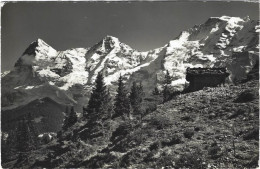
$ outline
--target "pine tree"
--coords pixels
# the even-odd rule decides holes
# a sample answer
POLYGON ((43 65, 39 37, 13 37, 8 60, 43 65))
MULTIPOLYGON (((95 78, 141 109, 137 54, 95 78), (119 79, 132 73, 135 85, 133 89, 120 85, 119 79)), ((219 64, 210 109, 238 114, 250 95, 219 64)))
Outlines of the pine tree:
POLYGON ((68 117, 69 117, 68 120, 68 127, 70 127, 76 123, 77 121, 77 115, 75 111, 74 112, 74 108, 72 105, 71 110, 71 111, 68 117))
POLYGON ((160 95, 160 93, 158 88, 157 86, 154 88, 153 95, 160 95))
POLYGON ((170 91, 167 85, 165 85, 163 91, 163 103, 164 103, 170 100, 170 91))
POLYGON ((66 106, 64 119, 62 129, 65 130, 68 128, 68 125, 69 121, 68 123, 69 117, 69 108, 70 107, 66 106))
POLYGON ((144 95, 143 88, 142 84, 140 83, 138 87, 136 83, 137 82, 133 82, 133 84, 131 88, 130 96, 129 97, 132 109, 133 109, 133 113, 136 115, 140 115, 141 113, 141 107, 142 99, 144 95))
POLYGON ((100 116, 102 116, 101 107, 102 104, 104 107, 105 101, 105 96, 107 95, 107 91, 103 78, 102 72, 99 72, 96 78, 95 85, 95 87, 93 88, 87 108, 85 109, 84 116, 87 117, 87 118, 95 121, 95 120, 100 119, 100 116))
POLYGON ((169 85, 171 84, 171 77, 168 70, 167 69, 164 82, 163 95, 163 102, 166 102, 170 100, 170 96, 171 94, 170 90, 168 86, 169 85))
POLYGON ((144 91, 143 90, 143 86, 141 82, 140 81, 138 88, 139 93, 141 101, 140 99, 141 103, 142 101, 142 100, 145 95, 144 91))
POLYGON ((138 98, 138 88, 136 82, 133 82, 131 89, 131 91, 129 97, 132 108, 133 107, 137 104, 138 100, 137 102, 138 98))
POLYGON ((107 131, 107 129, 105 125, 106 119, 111 118, 111 114, 113 110, 112 99, 109 91, 106 87, 104 82, 102 73, 100 71, 96 77, 95 86, 92 91, 89 102, 87 108, 83 108, 84 117, 86 117, 88 121, 86 125, 87 129, 86 135, 83 137, 90 139, 95 137, 102 136, 106 135, 107 131))
POLYGON ((75 111, 74 112, 74 108, 72 105, 70 113, 69 110, 68 106, 66 106, 65 117, 63 124, 63 130, 66 130, 77 122, 77 115, 75 111))
POLYGON ((127 92, 124 85, 122 76, 120 75, 118 82, 118 87, 116 97, 115 96, 114 111, 115 113, 113 117, 117 117, 125 115, 129 117, 130 115, 130 104, 129 100, 127 96, 127 92))
POLYGON ((167 85, 171 84, 171 79, 172 79, 170 75, 168 70, 166 70, 165 81, 164 79, 164 84, 167 85))
POLYGON ((112 98, 110 92, 109 88, 108 90, 107 88, 106 93, 104 96, 104 100, 100 106, 100 109, 103 114, 102 118, 105 119, 111 118, 113 113, 113 109, 112 98))
POLYGON ((29 141, 31 141, 31 145, 35 148, 37 148, 39 146, 38 133, 39 133, 36 128, 34 124, 33 123, 33 119, 31 113, 28 113, 27 119, 27 123, 29 131, 29 135, 31 140, 29 141))
POLYGON ((16 147, 19 152, 26 152, 32 149, 31 144, 32 143, 30 137, 29 128, 25 118, 23 118, 23 120, 18 123, 18 125, 16 133, 17 144, 16 147))

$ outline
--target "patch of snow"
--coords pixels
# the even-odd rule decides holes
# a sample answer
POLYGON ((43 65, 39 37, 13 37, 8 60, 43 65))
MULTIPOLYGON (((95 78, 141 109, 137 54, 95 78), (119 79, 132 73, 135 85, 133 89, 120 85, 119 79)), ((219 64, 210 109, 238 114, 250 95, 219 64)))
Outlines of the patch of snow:
POLYGON ((24 86, 18 86, 13 89, 18 89, 24 86))
POLYGON ((5 76, 11 72, 12 71, 5 71, 1 73, 1 78, 5 77, 5 76))
POLYGON ((48 77, 46 78, 51 78, 55 79, 61 77, 55 73, 51 71, 49 70, 51 69, 41 69, 43 70, 39 70, 38 73, 40 76, 45 78, 48 77))
POLYGON ((256 25, 255 28, 255 32, 260 32, 260 25, 256 25))
POLYGON ((190 34, 189 33, 184 31, 179 38, 179 39, 174 40, 170 41, 168 46, 167 48, 166 55, 172 54, 175 50, 173 49, 178 48, 183 48, 183 44, 187 41, 190 34))
POLYGON ((51 138, 57 134, 52 132, 46 132, 48 133, 43 133, 38 135, 38 138, 43 138, 41 137, 46 136, 50 138, 51 139, 53 139, 51 138))
POLYGON ((226 32, 222 33, 219 39, 219 42, 215 45, 217 46, 221 49, 225 49, 230 43, 232 38, 236 33, 238 31, 242 29, 243 27, 244 20, 238 17, 233 17, 223 16, 218 19, 220 19, 227 22, 227 24, 225 28, 226 32))
POLYGON ((48 82, 48 83, 53 86, 54 84, 55 86, 55 83, 51 81, 48 82))
POLYGON ((246 46, 238 46, 240 47, 235 47, 233 48, 233 52, 242 52, 244 48, 245 50, 246 46))
POLYGON ((76 49, 70 50, 64 53, 69 58, 72 63, 72 72, 69 74, 65 76, 60 78, 60 82, 61 81, 65 82, 64 86, 60 87, 60 89, 64 90, 68 90, 68 88, 76 84, 80 84, 83 85, 87 83, 88 77, 88 73, 85 69, 86 65, 85 53, 88 52, 83 48, 80 48, 76 49))
POLYGON ((131 69, 121 70, 115 73, 104 78, 104 83, 105 81, 106 85, 111 85, 111 82, 117 81, 120 76, 121 73, 121 76, 129 77, 127 75, 131 74, 139 70, 140 68, 148 66, 151 63, 146 63, 144 64, 143 64, 137 67, 131 69))
POLYGON ((184 84, 185 84, 186 80, 185 78, 180 78, 182 79, 175 80, 171 82, 171 85, 174 86, 178 85, 182 84, 180 85, 184 84))
POLYGON ((219 24, 217 23, 214 29, 213 27, 212 30, 210 31, 210 35, 211 34, 219 30, 219 24))
POLYGON ((34 86, 28 86, 25 88, 26 90, 34 88, 34 86))

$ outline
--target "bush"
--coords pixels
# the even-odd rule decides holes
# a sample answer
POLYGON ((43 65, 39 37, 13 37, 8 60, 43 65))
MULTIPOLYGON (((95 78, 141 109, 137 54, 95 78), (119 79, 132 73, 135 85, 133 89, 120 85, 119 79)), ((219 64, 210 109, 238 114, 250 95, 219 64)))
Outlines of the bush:
POLYGON ((173 123, 171 122, 169 118, 165 116, 159 116, 161 115, 153 117, 150 121, 150 125, 154 126, 159 130, 172 126, 173 123))
POLYGON ((138 153, 138 150, 134 150, 134 151, 129 152, 123 156, 120 163, 120 167, 127 168, 131 166, 131 164, 137 164, 142 159, 142 155, 139 151, 138 153))
POLYGON ((156 167, 154 168, 164 168, 162 167, 167 168, 173 168, 174 164, 174 160, 172 159, 174 159, 174 155, 170 155, 162 154, 162 157, 160 158, 159 159, 156 163, 156 167))
POLYGON ((162 145, 165 146, 171 146, 177 144, 179 144, 183 142, 182 138, 180 134, 174 134, 171 139, 164 141, 162 141, 162 145))
POLYGON ((191 139, 194 134, 194 130, 190 128, 191 129, 186 129, 183 134, 184 134, 184 137, 190 139, 191 139))
POLYGON ((251 139, 259 140, 259 129, 258 128, 254 128, 254 129, 246 133, 243 137, 244 140, 253 140, 251 139))
POLYGON ((119 126, 112 134, 111 141, 114 141, 117 137, 121 136, 125 136, 130 132, 132 127, 131 128, 131 123, 126 123, 128 122, 124 123, 120 125, 119 126))
POLYGON ((191 118, 191 114, 190 116, 188 113, 186 114, 185 115, 181 117, 181 120, 189 122, 190 121, 194 121, 192 117, 191 118))
POLYGON ((179 169, 180 168, 188 168, 192 169, 190 168, 202 169, 207 168, 207 166, 205 162, 206 161, 204 157, 202 152, 198 149, 194 150, 196 151, 190 153, 186 153, 180 156, 181 157, 177 159, 175 164, 175 168, 179 169))
POLYGON ((157 109, 157 105, 155 104, 149 104, 149 107, 145 109, 145 114, 148 114, 156 110, 157 109))
POLYGON ((249 89, 247 90, 246 90, 239 94, 236 100, 235 101, 235 102, 240 103, 247 102, 257 99, 257 92, 258 94, 257 90, 249 89))
POLYGON ((160 148, 161 144, 159 141, 158 141, 154 142, 154 143, 150 145, 149 149, 151 150, 149 151, 158 150, 160 148))

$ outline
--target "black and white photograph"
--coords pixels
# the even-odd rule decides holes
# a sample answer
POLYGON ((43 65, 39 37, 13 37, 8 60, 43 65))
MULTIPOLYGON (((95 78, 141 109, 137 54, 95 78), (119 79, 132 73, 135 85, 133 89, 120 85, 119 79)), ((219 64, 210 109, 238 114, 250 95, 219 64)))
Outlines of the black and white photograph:
POLYGON ((163 169, 259 169, 259 41, 260 25, 258 0, 238 1, 179 0, 171 1, 133 1, 1 1, 1 168, 17 168, 21 169, 42 168, 96 168, 163 169))

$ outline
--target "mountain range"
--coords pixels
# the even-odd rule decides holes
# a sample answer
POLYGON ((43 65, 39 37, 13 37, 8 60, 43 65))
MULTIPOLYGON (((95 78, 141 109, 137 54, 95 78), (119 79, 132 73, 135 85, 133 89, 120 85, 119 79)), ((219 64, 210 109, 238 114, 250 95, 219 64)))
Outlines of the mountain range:
MULTIPOLYGON (((205 23, 198 25, 180 33, 180 35, 163 46, 149 51, 143 52, 138 51, 123 43, 118 38, 111 36, 106 36, 99 42, 91 47, 81 48, 74 48, 63 51, 58 51, 39 38, 31 43, 15 64, 13 69, 7 72, 1 73, 2 87, 2 121, 3 125, 15 123, 14 119, 21 118, 24 113, 30 111, 32 114, 40 109, 36 106, 32 107, 32 103, 42 104, 46 106, 51 105, 52 110, 42 109, 45 112, 36 113, 35 119, 39 119, 39 116, 43 119, 54 118, 46 115, 50 113, 56 113, 60 120, 63 115, 65 105, 74 105, 77 112, 81 112, 83 106, 86 106, 98 72, 102 71, 106 85, 110 88, 112 95, 115 95, 117 81, 120 74, 123 76, 127 86, 129 89, 133 81, 142 82, 145 93, 149 95, 156 86, 161 90, 167 69, 172 77, 171 85, 173 90, 181 91, 187 83, 185 77, 187 67, 226 67, 230 75, 226 81, 230 83, 235 80, 243 79, 259 60, 259 34, 260 30, 259 21, 252 20, 248 17, 243 18, 235 17, 224 16, 220 17, 211 17, 205 23)), ((58 131, 61 127, 54 126, 53 131, 58 131)), ((41 127, 40 131, 52 131, 41 127)), ((44 120, 40 120, 39 123, 44 123, 44 120)))

